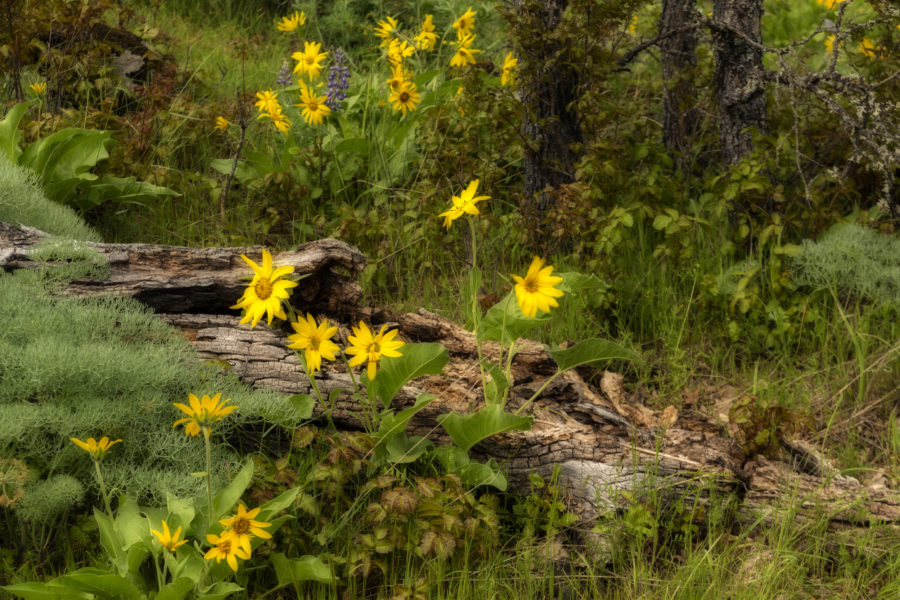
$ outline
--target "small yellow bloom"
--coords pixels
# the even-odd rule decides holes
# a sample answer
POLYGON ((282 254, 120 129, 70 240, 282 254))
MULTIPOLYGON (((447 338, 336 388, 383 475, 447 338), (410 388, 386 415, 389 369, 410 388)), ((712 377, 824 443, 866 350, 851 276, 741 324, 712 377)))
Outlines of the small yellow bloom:
POLYGON ((93 438, 88 438, 85 442, 76 438, 70 438, 70 440, 80 448, 88 452, 94 461, 101 461, 111 446, 122 441, 122 438, 111 442, 108 437, 104 436, 99 442, 93 438))
POLYGON ((299 75, 307 75, 310 82, 318 78, 322 67, 322 62, 327 58, 327 52, 321 52, 321 44, 317 42, 304 42, 304 48, 303 52, 296 52, 291 55, 294 60, 298 61, 293 70, 293 72, 299 75))
POLYGON ((829 54, 833 54, 834 45, 835 39, 836 41, 836 36, 832 34, 826 37, 824 41, 824 44, 829 54))
POLYGON ((245 309, 245 313, 240 322, 242 324, 252 320, 251 328, 255 326, 264 313, 268 313, 268 323, 270 327, 273 317, 286 319, 281 301, 289 297, 289 289, 296 286, 298 282, 280 279, 294 272, 294 267, 289 265, 276 268, 273 267, 271 254, 263 248, 261 266, 243 255, 240 257, 249 264, 255 273, 253 278, 236 305, 230 308, 235 309, 245 309))
POLYGON ((420 95, 416 90, 416 84, 409 82, 404 82, 400 87, 392 92, 389 97, 389 102, 394 103, 393 108, 405 115, 408 110, 412 111, 416 109, 416 104, 421 101, 420 95))
POLYGON ((46 82, 37 82, 29 85, 29 87, 36 96, 41 97, 45 94, 47 85, 46 82))
POLYGON ((306 17, 304 12, 299 12, 295 11, 292 15, 283 17, 276 25, 277 29, 284 32, 294 32, 297 28, 306 24, 306 17))
POLYGON ((505 57, 501 75, 501 85, 505 86, 514 84, 518 62, 518 59, 514 57, 512 52, 509 52, 505 57))
POLYGON ((277 129, 283 133, 287 134, 292 124, 290 120, 283 112, 280 111, 276 113, 265 113, 263 116, 270 118, 277 129))
POLYGON ((523 314, 528 317, 535 317, 538 310, 549 314, 551 307, 559 307, 556 298, 563 297, 563 292, 554 286, 563 281, 561 277, 551 275, 553 270, 552 266, 543 267, 545 260, 535 256, 524 278, 515 275, 511 275, 516 282, 514 287, 518 304, 523 314))
POLYGON ((861 52, 868 58, 872 58, 876 57, 880 49, 875 46, 873 41, 869 38, 865 38, 858 44, 861 52))
POLYGON ((185 540, 178 540, 181 534, 182 528, 180 525, 172 536, 170 530, 165 520, 163 520, 162 523, 163 532, 151 529, 151 533, 155 535, 159 541, 161 545, 171 552, 175 552, 178 547, 188 542, 185 540))
POLYGON ((295 105, 302 108, 302 113, 305 121, 310 125, 318 125, 322 123, 324 116, 328 115, 331 111, 330 107, 325 104, 327 95, 317 96, 314 90, 301 82, 301 102, 295 105))
POLYGON ((389 44, 393 37, 399 34, 398 23, 394 18, 388 16, 385 20, 379 21, 375 29, 375 35, 383 40, 378 47, 383 47, 389 44))
POLYGON ((411 81, 412 77, 412 73, 401 64, 396 65, 392 65, 392 75, 386 80, 391 91, 395 91, 405 84, 411 81))
POLYGON ((271 89, 256 93, 258 100, 254 105, 255 105, 261 114, 258 118, 263 118, 267 114, 279 114, 282 110, 277 98, 279 94, 271 89))
POLYGON ((220 523, 229 529, 225 533, 230 535, 233 542, 249 556, 251 552, 251 546, 250 541, 253 536, 266 539, 270 539, 272 535, 261 528, 268 527, 272 524, 254 520, 254 519, 261 509, 258 507, 248 512, 243 504, 239 504, 238 511, 232 517, 220 520, 220 523))
POLYGON ((448 229, 453 221, 465 214, 477 215, 481 213, 476 206, 478 202, 490 199, 490 196, 475 196, 480 180, 476 179, 471 181, 461 195, 452 197, 452 207, 447 211, 437 216, 445 218, 443 226, 448 229))
POLYGON ((237 406, 225 406, 231 399, 220 400, 222 393, 217 393, 211 398, 206 394, 200 400, 193 393, 189 393, 189 406, 182 403, 173 403, 173 405, 189 416, 175 421, 173 428, 185 423, 185 434, 194 437, 202 431, 206 437, 210 434, 212 425, 236 410, 237 406))
POLYGON ((217 116, 215 120, 215 124, 214 129, 219 130, 226 130, 230 124, 229 120, 222 116, 217 116))
POLYGON ((241 548, 230 531, 227 531, 218 536, 213 534, 207 534, 207 541, 214 546, 204 555, 204 559, 211 559, 215 558, 217 563, 224 558, 233 571, 237 571, 238 566, 237 559, 248 560, 250 557, 250 553, 241 548))
POLYGON ((433 22, 433 14, 426 14, 425 19, 422 25, 422 30, 414 39, 417 48, 424 50, 434 50, 438 36, 434 33, 435 29, 433 22))
POLYGON ((352 327, 353 335, 348 336, 348 340, 351 345, 344 351, 353 356, 348 363, 351 367, 356 366, 368 361, 367 372, 369 380, 374 380, 376 373, 376 365, 382 356, 393 357, 398 357, 402 356, 398 349, 404 345, 403 341, 394 339, 399 331, 395 329, 385 333, 387 325, 383 325, 377 334, 373 336, 372 332, 364 322, 360 320, 359 327, 352 327))
POLYGON ((338 328, 335 326, 329 327, 327 319, 323 319, 321 323, 317 325, 315 319, 307 312, 306 320, 301 319, 291 324, 296 333, 287 336, 293 342, 286 347, 303 351, 307 366, 311 374, 321 369, 321 362, 323 357, 330 361, 335 361, 335 353, 340 351, 339 347, 330 339, 337 333, 338 328))
POLYGON ((833 9, 836 5, 841 3, 846 0, 817 0, 817 4, 823 5, 829 10, 833 9))
POLYGON ((462 40, 469 35, 474 27, 475 19, 475 13, 470 6, 466 12, 455 21, 452 26, 457 32, 457 36, 459 40, 462 40))
POLYGON ((415 49, 405 40, 392 39, 388 46, 387 53, 387 57, 390 64, 396 67, 402 63, 403 59, 413 55, 415 49))
POLYGON ((450 64, 452 66, 464 67, 467 65, 476 63, 475 62, 474 54, 482 52, 480 50, 471 48, 471 44, 474 42, 475 34, 471 34, 460 39, 457 45, 457 51, 451 59, 450 64))
POLYGON ((636 35, 637 29, 638 20, 638 16, 634 15, 631 22, 628 27, 627 30, 630 35, 636 35))

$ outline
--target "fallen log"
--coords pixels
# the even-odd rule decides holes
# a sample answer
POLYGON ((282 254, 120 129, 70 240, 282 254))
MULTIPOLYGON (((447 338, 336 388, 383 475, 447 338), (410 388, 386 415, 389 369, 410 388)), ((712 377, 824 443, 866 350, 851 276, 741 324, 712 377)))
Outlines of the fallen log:
MULTIPOLYGON (((605 373, 598 390, 571 370, 545 388, 528 410, 534 417, 532 430, 504 433, 478 443, 471 452, 475 459, 495 458, 506 468, 512 488, 527 492, 529 472, 548 477, 557 469, 566 504, 585 521, 628 504, 620 492, 652 488, 673 496, 693 493, 703 499, 711 490, 734 495, 747 519, 775 510, 787 491, 802 495, 804 501, 790 509, 812 518, 822 514, 836 524, 879 522, 900 523, 900 496, 890 489, 870 490, 851 479, 835 477, 809 447, 797 442, 789 449, 793 455, 805 455, 805 460, 782 463, 759 457, 749 461, 740 444, 719 424, 691 411, 681 415, 672 407, 657 413, 626 395, 616 374, 605 373)), ((241 294, 250 271, 239 255, 259 261, 260 248, 189 248, 140 244, 96 244, 77 242, 100 253, 110 262, 108 278, 74 280, 64 292, 79 295, 114 293, 135 297, 154 309, 165 320, 182 331, 203 360, 225 361, 240 378, 252 385, 289 394, 310 393, 310 385, 292 351, 286 348, 287 327, 239 325, 240 314, 230 308, 241 294)), ((425 310, 396 316, 383 309, 359 306, 361 290, 355 280, 366 260, 359 251, 339 241, 325 239, 273 256, 276 265, 294 265, 296 273, 305 276, 292 297, 295 308, 339 324, 339 343, 345 343, 350 327, 362 319, 375 326, 389 322, 405 341, 439 342, 449 349, 450 359, 442 374, 421 377, 403 389, 394 401, 397 407, 409 406, 422 391, 437 394, 437 399, 410 422, 408 433, 427 436, 439 445, 450 440, 436 422, 437 416, 452 411, 471 412, 483 403, 475 336, 456 323, 425 310)), ((556 368, 541 343, 525 341, 513 362, 509 408, 515 410, 534 394, 556 368)), ((341 362, 327 364, 315 377, 324 395, 337 390, 332 419, 340 428, 361 429, 360 406, 350 391, 353 384, 341 362)), ((7 271, 38 268, 43 264, 32 255, 48 236, 36 230, 0 223, 0 267, 7 271)), ((496 361, 500 350, 494 342, 482 344, 483 355, 496 361)))

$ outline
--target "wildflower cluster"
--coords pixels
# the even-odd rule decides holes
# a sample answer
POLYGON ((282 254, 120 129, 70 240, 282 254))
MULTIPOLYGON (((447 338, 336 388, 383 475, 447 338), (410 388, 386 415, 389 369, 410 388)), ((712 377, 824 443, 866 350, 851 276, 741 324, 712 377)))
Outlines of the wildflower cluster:
POLYGON ((204 556, 205 560, 215 558, 217 563, 224 559, 235 572, 238 566, 237 559, 248 560, 251 556, 251 539, 255 537, 270 539, 271 534, 262 529, 272 524, 255 520, 261 508, 247 511, 244 505, 240 503, 237 513, 228 518, 220 520, 219 523, 227 528, 219 535, 207 534, 206 539, 213 546, 204 556))
MULTIPOLYGON (((273 267, 271 254, 263 248, 262 268, 244 255, 240 256, 254 269, 255 275, 237 304, 231 307, 244 309, 244 315, 240 323, 251 321, 251 327, 255 327, 264 312, 269 315, 268 323, 271 327, 272 317, 288 320, 284 310, 289 294, 287 290, 297 285, 294 281, 279 279, 295 270, 292 266, 273 267)), ((333 362, 341 349, 331 340, 339 328, 330 326, 326 318, 319 323, 308 312, 305 319, 297 319, 290 323, 295 332, 287 337, 290 341, 289 348, 303 351, 306 368, 310 376, 321 369, 322 358, 333 362)), ((353 357, 348 361, 351 367, 366 363, 369 380, 375 379, 377 365, 382 356, 395 357, 402 356, 398 350, 405 343, 396 339, 397 330, 385 331, 386 326, 382 326, 378 334, 374 334, 364 322, 360 321, 359 326, 353 328, 353 335, 348 336, 349 345, 343 352, 353 357)))
POLYGON ((466 12, 455 21, 452 26, 456 31, 457 36, 456 51, 450 61, 450 66, 463 67, 476 63, 474 55, 482 51, 471 47, 477 35, 473 32, 475 21, 475 12, 469 7, 466 12))
POLYGON ((291 123, 288 117, 283 113, 283 109, 278 101, 278 93, 270 90, 256 93, 258 100, 255 104, 260 113, 257 119, 270 118, 278 130, 284 133, 288 133, 291 123))
POLYGON ((346 91, 349 87, 349 72, 346 56, 342 50, 339 48, 334 51, 332 64, 329 68, 329 72, 327 82, 327 95, 325 103, 332 111, 336 111, 340 110, 342 106, 342 102, 346 97, 346 91))
POLYGON ((387 80, 389 95, 388 101, 396 111, 400 112, 404 115, 409 111, 413 111, 421 101, 421 96, 413 79, 413 72, 408 67, 405 61, 414 55, 417 48, 421 50, 430 51, 435 47, 437 36, 434 32, 433 15, 428 14, 425 18, 420 33, 413 38, 414 45, 402 34, 395 19, 388 16, 385 20, 379 21, 375 28, 375 35, 381 39, 379 46, 385 50, 387 60, 390 66, 391 74, 387 80))

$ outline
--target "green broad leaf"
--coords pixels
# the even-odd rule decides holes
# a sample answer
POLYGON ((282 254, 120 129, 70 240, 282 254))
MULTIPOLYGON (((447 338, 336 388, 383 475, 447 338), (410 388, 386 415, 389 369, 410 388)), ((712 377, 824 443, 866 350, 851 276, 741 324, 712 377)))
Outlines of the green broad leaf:
POLYGON ((296 412, 298 418, 302 420, 309 419, 312 415, 316 402, 316 401, 310 394, 294 394, 288 398, 288 401, 296 412))
POLYGON ((652 225, 655 230, 662 230, 666 228, 672 221, 672 217, 668 215, 662 214, 658 214, 655 218, 652 225))
POLYGON ((154 185, 147 182, 139 181, 134 177, 119 178, 109 175, 105 175, 97 181, 86 186, 87 194, 71 200, 67 203, 77 208, 87 209, 104 203, 108 201, 136 203, 140 204, 169 196, 179 196, 179 193, 167 187, 154 185))
POLYGON ((223 600, 233 594, 244 590, 244 588, 235 583, 221 581, 212 585, 200 590, 196 597, 199 600, 223 600))
MULTIPOLYGON (((186 578, 192 581, 198 581, 207 567, 206 561, 203 557, 204 553, 199 550, 192 544, 187 544, 180 547, 177 555, 167 552, 163 553, 164 559, 174 578, 186 578)), ((205 537, 203 541, 205 544, 205 537)))
POLYGON ((303 581, 316 581, 322 583, 333 583, 335 579, 329 566, 316 556, 306 555, 296 559, 288 558, 282 553, 274 553, 270 559, 275 570, 279 586, 291 585, 303 581))
POLYGON ((411 343, 403 345, 398 351, 403 355, 399 357, 383 357, 374 381, 375 391, 382 401, 385 407, 389 407, 397 392, 407 383, 414 378, 428 374, 440 374, 449 359, 449 353, 446 347, 438 343, 411 343))
POLYGON ((369 141, 363 138, 347 138, 343 140, 335 145, 335 152, 340 153, 354 153, 364 157, 369 157, 371 150, 371 145, 369 141))
POLYGON ((142 600, 143 597, 140 590, 130 581, 124 577, 104 570, 93 568, 84 568, 69 574, 56 578, 56 582, 70 589, 92 594, 98 598, 106 598, 110 600, 142 600))
POLYGON ((469 450, 477 443, 487 438, 497 434, 513 430, 527 431, 531 429, 532 418, 517 415, 504 411, 502 406, 494 404, 482 408, 473 414, 465 416, 455 412, 440 416, 437 420, 452 438, 455 444, 465 451, 469 450))
POLYGON ((66 128, 34 142, 27 147, 20 158, 20 163, 31 168, 38 174, 48 196, 57 201, 64 202, 64 199, 59 198, 53 188, 55 183, 80 176, 110 156, 106 147, 112 143, 112 132, 108 131, 73 128, 66 128))
POLYGON ((116 567, 118 573, 123 575, 128 573, 128 568, 127 555, 123 547, 122 540, 118 533, 112 520, 107 514, 95 508, 94 511, 94 516, 97 523, 99 532, 101 545, 106 552, 111 561, 116 567))
POLYGON ((22 152, 19 146, 19 142, 22 136, 18 128, 21 120, 29 107, 36 100, 30 100, 17 104, 10 108, 3 120, 0 123, 0 152, 8 158, 11 163, 18 163, 22 152))
POLYGON ((155 597, 155 600, 183 600, 194 588, 194 581, 187 577, 180 577, 164 586, 155 597))
MULTIPOLYGON (((243 160, 239 160, 235 169, 234 177, 242 184, 246 184, 260 177, 257 169, 247 162, 243 160)), ((218 159, 214 159, 210 161, 210 167, 223 175, 230 175, 233 164, 233 158, 222 158, 218 159)))
MULTIPOLYGON (((273 516, 292 505, 300 492, 300 487, 293 487, 260 506, 260 510, 257 519, 268 523, 273 516)), ((266 528, 267 532, 272 533, 273 529, 266 528)))
POLYGON ((606 287, 605 282, 593 274, 584 274, 577 272, 562 272, 553 274, 564 279, 557 287, 567 293, 573 293, 606 287))
POLYGON ((192 500, 179 498, 167 492, 167 523, 173 531, 179 526, 183 526, 183 536, 187 537, 190 524, 197 513, 192 500))
POLYGON ((633 351, 615 342, 600 338, 590 338, 565 349, 548 349, 548 352, 557 364, 559 370, 564 371, 578 366, 585 365, 600 367, 612 360, 628 360, 641 363, 643 358, 633 351))
POLYGON ((140 512, 137 504, 130 496, 122 495, 119 500, 119 504, 116 512, 115 525, 123 544, 123 550, 127 550, 134 545, 151 539, 150 524, 147 519, 140 512))
POLYGON ((430 404, 437 396, 433 394, 423 393, 417 397, 416 401, 413 406, 405 409, 395 414, 388 411, 382 416, 379 429, 373 434, 377 444, 382 444, 397 436, 401 436, 405 430, 408 423, 415 414, 430 404))
POLYGON ((248 460, 246 464, 230 483, 213 498, 213 509, 215 513, 208 521, 211 524, 232 510, 249 485, 253 474, 254 468, 252 460, 248 460))
POLYGON ((89 593, 73 590, 64 586, 58 585, 51 581, 47 583, 39 582, 26 583, 3 586, 0 588, 23 600, 92 600, 95 596, 89 593))
POLYGON ((414 462, 425 453, 434 447, 434 444, 426 438, 421 436, 413 436, 397 435, 390 438, 384 445, 387 461, 396 464, 410 463, 414 462))
POLYGON ((129 547, 126 554, 126 563, 129 575, 138 573, 141 566, 147 558, 152 552, 149 540, 147 541, 140 542, 129 547))
POLYGON ((506 491, 508 485, 508 481, 499 464, 492 458, 485 464, 474 461, 471 462, 460 470, 456 472, 460 477, 463 483, 471 487, 475 487, 485 485, 491 486, 501 491, 506 491))
POLYGON ((457 446, 452 445, 438 446, 433 453, 434 457, 439 461, 444 469, 446 473, 460 473, 471 461, 466 451, 457 446))
POLYGON ((503 299, 488 310, 478 327, 478 337, 483 341, 488 340, 497 341, 508 347, 529 330, 550 320, 550 315, 546 313, 538 313, 536 317, 530 318, 523 315, 518 305, 514 292, 510 292, 503 299))
POLYGON ((509 387, 508 379, 500 368, 489 361, 483 360, 481 364, 486 371, 489 377, 484 386, 484 395, 486 404, 489 405, 502 403, 505 394, 509 387))

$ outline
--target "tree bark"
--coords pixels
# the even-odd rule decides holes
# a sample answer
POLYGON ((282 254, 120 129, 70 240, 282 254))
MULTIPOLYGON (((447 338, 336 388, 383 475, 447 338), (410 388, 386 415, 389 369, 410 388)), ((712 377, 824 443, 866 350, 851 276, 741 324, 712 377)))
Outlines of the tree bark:
POLYGON ((694 75, 697 64, 698 33, 696 28, 691 27, 697 20, 696 0, 663 0, 662 10, 658 29, 662 39, 659 45, 662 53, 662 69, 664 85, 663 143, 679 163, 683 156, 687 155, 696 135, 699 122, 699 111, 696 105, 696 90, 694 82, 694 75), (678 31, 671 35, 666 35, 678 31))
MULTIPOLYGON (((519 40, 527 40, 516 49, 521 53, 519 80, 524 108, 523 131, 526 142, 524 158, 524 203, 522 210, 526 219, 536 226, 541 222, 543 212, 552 200, 548 192, 573 181, 577 156, 572 149, 573 144, 581 141, 578 115, 570 107, 577 98, 580 81, 579 72, 562 44, 554 35, 561 22, 569 0, 517 0, 517 21, 515 33, 519 40)), ((540 227, 531 227, 536 236, 540 227)))
POLYGON ((721 158, 726 165, 736 164, 752 150, 752 128, 767 132, 765 86, 763 80, 762 51, 758 45, 762 44, 761 29, 761 20, 763 12, 763 0, 714 0, 713 19, 716 25, 713 35, 715 62, 715 86, 718 104, 718 121, 721 158))
MULTIPOLYGON (((496 459, 506 468, 512 489, 527 493, 530 472, 549 477, 556 468, 566 505, 588 523, 600 513, 625 508, 629 503, 621 491, 654 490, 665 497, 689 494, 702 500, 714 493, 732 495, 739 502, 739 515, 752 524, 760 513, 774 519, 779 511, 791 511, 795 518, 818 518, 822 510, 835 525, 866 525, 871 521, 900 523, 900 496, 893 490, 868 488, 852 478, 842 477, 810 447, 801 442, 785 443, 786 452, 796 458, 787 464, 757 457, 749 462, 736 438, 691 405, 654 412, 626 393, 620 375, 604 372, 596 389, 581 374, 602 375, 592 370, 567 372, 545 388, 527 411, 534 416, 532 430, 504 433, 478 443, 470 452, 476 460, 496 459), (785 500, 802 493, 803 503, 785 500)), ((73 281, 63 292, 80 295, 116 292, 147 301, 165 320, 182 331, 197 351, 198 359, 228 363, 233 372, 251 385, 292 394, 312 391, 294 353, 287 349, 286 328, 240 325, 238 312, 229 308, 239 297, 249 270, 238 255, 258 256, 259 248, 190 248, 136 244, 86 244, 110 259, 109 278, 73 281)), ((320 240, 274 256, 276 265, 293 264, 296 272, 306 274, 291 300, 297 309, 326 316, 339 326, 338 342, 345 343, 351 325, 362 319, 375 326, 389 322, 406 342, 439 342, 449 349, 451 359, 441 374, 422 377, 403 388, 392 403, 398 409, 411 405, 421 392, 432 392, 438 398, 411 420, 408 433, 426 436, 438 444, 450 441, 435 419, 451 411, 467 413, 483 406, 478 350, 474 334, 455 323, 422 309, 402 315, 359 305, 359 288, 349 276, 359 274, 365 259, 356 249, 335 240, 320 240)), ((512 364, 509 410, 520 408, 555 371, 555 364, 540 343, 524 341, 512 364)), ((316 375, 318 387, 327 396, 336 390, 333 420, 340 428, 360 430, 362 407, 349 391, 354 386, 342 362, 326 363, 316 375)), ((31 255, 47 235, 35 230, 0 223, 0 265, 5 271, 42 266, 31 255)), ((495 342, 481 343, 481 355, 497 364, 500 350, 495 342)))

